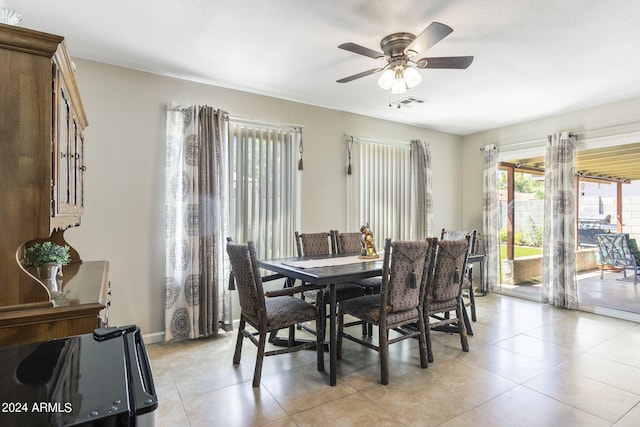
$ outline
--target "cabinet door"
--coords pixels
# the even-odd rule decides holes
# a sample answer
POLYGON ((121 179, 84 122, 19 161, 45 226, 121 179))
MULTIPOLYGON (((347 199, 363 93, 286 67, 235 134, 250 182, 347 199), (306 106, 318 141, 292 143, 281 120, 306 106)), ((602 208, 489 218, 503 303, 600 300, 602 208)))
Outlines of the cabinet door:
POLYGON ((77 214, 76 200, 76 186, 77 182, 76 175, 78 156, 76 152, 76 143, 77 125, 74 119, 73 108, 68 97, 66 89, 60 79, 57 79, 57 83, 58 89, 56 93, 57 103, 57 116, 55 116, 54 128, 58 128, 54 135, 55 141, 54 146, 58 153, 57 156, 58 165, 53 169, 57 171, 54 181, 55 193, 55 211, 54 216, 65 215, 73 215, 77 214))
POLYGON ((61 84, 57 92, 57 110, 58 116, 55 124, 57 125, 57 136, 55 145, 58 153, 57 157, 58 165, 55 185, 57 189, 56 194, 56 214, 73 213, 73 207, 71 203, 71 189, 70 174, 72 158, 73 154, 70 152, 69 139, 71 131, 70 127, 71 117, 71 107, 64 88, 61 84))
POLYGON ((73 177, 73 203, 78 214, 82 214, 84 210, 84 172, 86 169, 84 162, 84 138, 81 127, 78 125, 78 121, 74 114, 73 125, 74 132, 72 144, 74 148, 74 167, 72 175, 73 177))

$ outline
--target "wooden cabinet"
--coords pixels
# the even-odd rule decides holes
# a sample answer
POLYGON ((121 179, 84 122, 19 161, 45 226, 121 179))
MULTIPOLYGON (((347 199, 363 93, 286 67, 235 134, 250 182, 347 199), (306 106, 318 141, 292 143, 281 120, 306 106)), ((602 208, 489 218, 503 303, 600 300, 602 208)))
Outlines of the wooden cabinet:
POLYGON ((79 225, 80 217, 84 209, 83 179, 86 168, 84 164, 84 141, 83 130, 86 125, 84 114, 80 115, 71 100, 70 92, 58 62, 64 61, 64 58, 60 58, 56 61, 54 56, 54 63, 52 75, 53 80, 53 97, 54 112, 53 124, 52 193, 52 215, 61 226, 70 225, 79 225))
MULTIPOLYGON (((51 240, 65 245, 63 233, 67 228, 80 225, 80 219, 84 209, 84 130, 88 124, 76 83, 72 63, 63 37, 14 26, 0 24, 0 201, 0 329, 8 313, 15 310, 30 310, 40 308, 53 308, 57 310, 55 316, 72 317, 73 308, 54 307, 47 289, 22 263, 25 243, 36 240, 51 240)), ((102 286, 108 281, 101 280, 93 298, 94 320, 97 325, 97 314, 104 306, 102 286)), ((83 264, 76 250, 71 249, 72 263, 64 268, 65 272, 83 264)))

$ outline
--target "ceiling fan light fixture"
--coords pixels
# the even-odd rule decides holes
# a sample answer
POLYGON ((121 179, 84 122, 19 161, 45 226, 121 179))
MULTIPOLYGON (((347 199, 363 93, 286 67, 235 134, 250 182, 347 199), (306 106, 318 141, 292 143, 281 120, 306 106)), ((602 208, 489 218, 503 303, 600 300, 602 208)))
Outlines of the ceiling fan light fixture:
POLYGON ((419 72, 415 68, 411 67, 407 67, 404 71, 403 75, 407 88, 412 88, 416 86, 421 82, 422 78, 419 72))
POLYGON ((392 82, 391 91, 392 94, 402 94, 406 92, 407 86, 405 81, 403 77, 402 76, 402 72, 400 71, 396 71, 395 77, 392 82))
POLYGON ((378 86, 384 90, 390 90, 392 87, 392 83, 394 79, 394 74, 395 76, 394 70, 387 68, 382 73, 379 79, 378 80, 378 86))
POLYGON ((7 7, 3 7, 0 1, 0 23, 11 25, 15 25, 19 24, 22 20, 22 16, 13 10, 7 7))

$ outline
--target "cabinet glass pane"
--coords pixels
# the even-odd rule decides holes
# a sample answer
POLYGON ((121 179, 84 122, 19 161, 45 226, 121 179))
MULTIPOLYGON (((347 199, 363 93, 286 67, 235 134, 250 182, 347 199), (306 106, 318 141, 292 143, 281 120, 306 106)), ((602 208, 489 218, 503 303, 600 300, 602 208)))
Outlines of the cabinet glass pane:
POLYGON ((64 89, 61 88, 60 92, 59 119, 59 136, 58 141, 60 157, 59 160, 59 172, 58 183, 59 187, 58 196, 58 207, 59 211, 62 210, 60 204, 70 204, 69 183, 69 147, 68 143, 69 139, 69 130, 70 108, 64 89))

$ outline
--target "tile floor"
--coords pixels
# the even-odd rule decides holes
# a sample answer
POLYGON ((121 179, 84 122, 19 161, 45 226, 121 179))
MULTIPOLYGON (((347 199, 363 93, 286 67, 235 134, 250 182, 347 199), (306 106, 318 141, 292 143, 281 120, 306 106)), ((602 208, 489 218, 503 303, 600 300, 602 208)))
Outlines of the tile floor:
POLYGON ((337 387, 329 387, 327 374, 316 372, 314 351, 307 351, 265 358, 261 388, 253 389, 251 384, 256 348, 245 339, 242 363, 236 367, 231 364, 236 333, 223 334, 217 338, 147 345, 160 402, 158 416, 160 426, 442 426, 640 426, 640 324, 579 311, 570 311, 504 295, 490 294, 477 299, 478 317, 468 353, 461 352, 458 336, 433 332, 435 360, 427 369, 420 369, 417 342, 409 340, 392 346, 390 354, 391 381, 387 386, 380 385, 378 355, 369 349, 345 340, 343 359, 339 362, 337 387))

